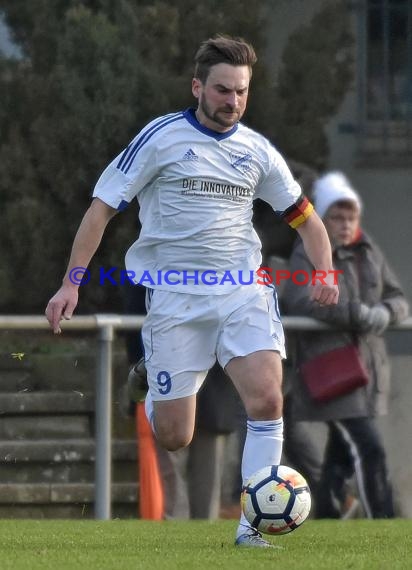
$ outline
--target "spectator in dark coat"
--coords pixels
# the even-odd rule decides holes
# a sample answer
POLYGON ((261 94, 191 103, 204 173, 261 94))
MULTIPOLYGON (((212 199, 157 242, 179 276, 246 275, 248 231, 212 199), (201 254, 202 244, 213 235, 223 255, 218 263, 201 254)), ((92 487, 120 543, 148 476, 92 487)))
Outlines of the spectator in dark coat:
MULTIPOLYGON (((384 447, 374 417, 387 413, 390 382, 389 366, 383 333, 389 325, 398 323, 408 316, 408 305, 397 279, 379 248, 360 226, 362 206, 360 198, 342 173, 329 173, 316 181, 314 188, 314 205, 326 226, 333 248, 335 269, 343 271, 338 277, 340 296, 337 306, 323 307, 312 303, 309 298, 310 286, 296 285, 292 279, 288 281, 284 297, 285 309, 288 314, 311 316, 332 325, 333 330, 323 332, 302 332, 296 335, 296 369, 308 360, 339 347, 356 343, 369 377, 368 385, 321 404, 312 399, 299 373, 295 374, 295 381, 292 392, 294 420, 319 421, 328 422, 329 438, 326 448, 320 486, 322 490, 317 502, 318 516, 338 518, 344 497, 345 480, 355 473, 360 497, 366 516, 371 518, 394 517, 391 485, 389 480, 384 447)), ((290 271, 303 270, 311 274, 312 268, 301 243, 297 242, 290 260, 290 271)))

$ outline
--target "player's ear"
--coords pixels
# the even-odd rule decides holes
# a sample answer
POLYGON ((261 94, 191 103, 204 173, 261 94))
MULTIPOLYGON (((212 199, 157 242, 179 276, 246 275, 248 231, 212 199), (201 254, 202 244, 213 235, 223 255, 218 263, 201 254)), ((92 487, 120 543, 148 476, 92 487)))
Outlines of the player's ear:
POLYGON ((192 93, 194 96, 194 97, 198 99, 199 98, 202 85, 201 81, 197 78, 195 76, 192 80, 192 93))

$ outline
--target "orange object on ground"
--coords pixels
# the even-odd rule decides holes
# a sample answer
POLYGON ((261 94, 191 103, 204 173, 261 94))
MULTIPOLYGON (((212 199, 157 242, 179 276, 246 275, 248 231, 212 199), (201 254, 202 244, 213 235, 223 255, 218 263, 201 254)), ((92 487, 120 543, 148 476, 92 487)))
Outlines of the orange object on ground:
POLYGON ((164 493, 159 468, 154 437, 150 424, 146 416, 143 402, 136 403, 136 424, 138 455, 138 460, 139 494, 140 518, 150 520, 163 520, 164 516, 164 493))

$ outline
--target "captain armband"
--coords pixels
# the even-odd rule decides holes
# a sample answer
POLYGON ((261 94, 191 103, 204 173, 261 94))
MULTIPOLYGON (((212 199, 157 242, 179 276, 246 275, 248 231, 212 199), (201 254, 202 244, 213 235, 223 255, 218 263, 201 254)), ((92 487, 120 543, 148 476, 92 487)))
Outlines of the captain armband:
POLYGON ((298 228, 302 224, 304 223, 313 212, 314 208, 311 202, 302 194, 295 204, 290 207, 282 214, 282 218, 294 229, 298 228))

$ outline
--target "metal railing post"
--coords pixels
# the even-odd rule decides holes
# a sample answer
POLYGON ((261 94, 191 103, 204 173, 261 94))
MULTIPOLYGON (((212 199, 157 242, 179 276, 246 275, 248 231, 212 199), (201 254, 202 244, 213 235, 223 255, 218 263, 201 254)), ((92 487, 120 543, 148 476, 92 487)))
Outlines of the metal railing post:
POLYGON ((99 342, 96 391, 96 418, 95 427, 96 431, 95 438, 96 443, 95 474, 95 519, 107 520, 111 518, 111 470, 112 464, 111 443, 112 421, 112 345, 114 334, 112 325, 106 324, 101 327, 99 331, 99 342))

